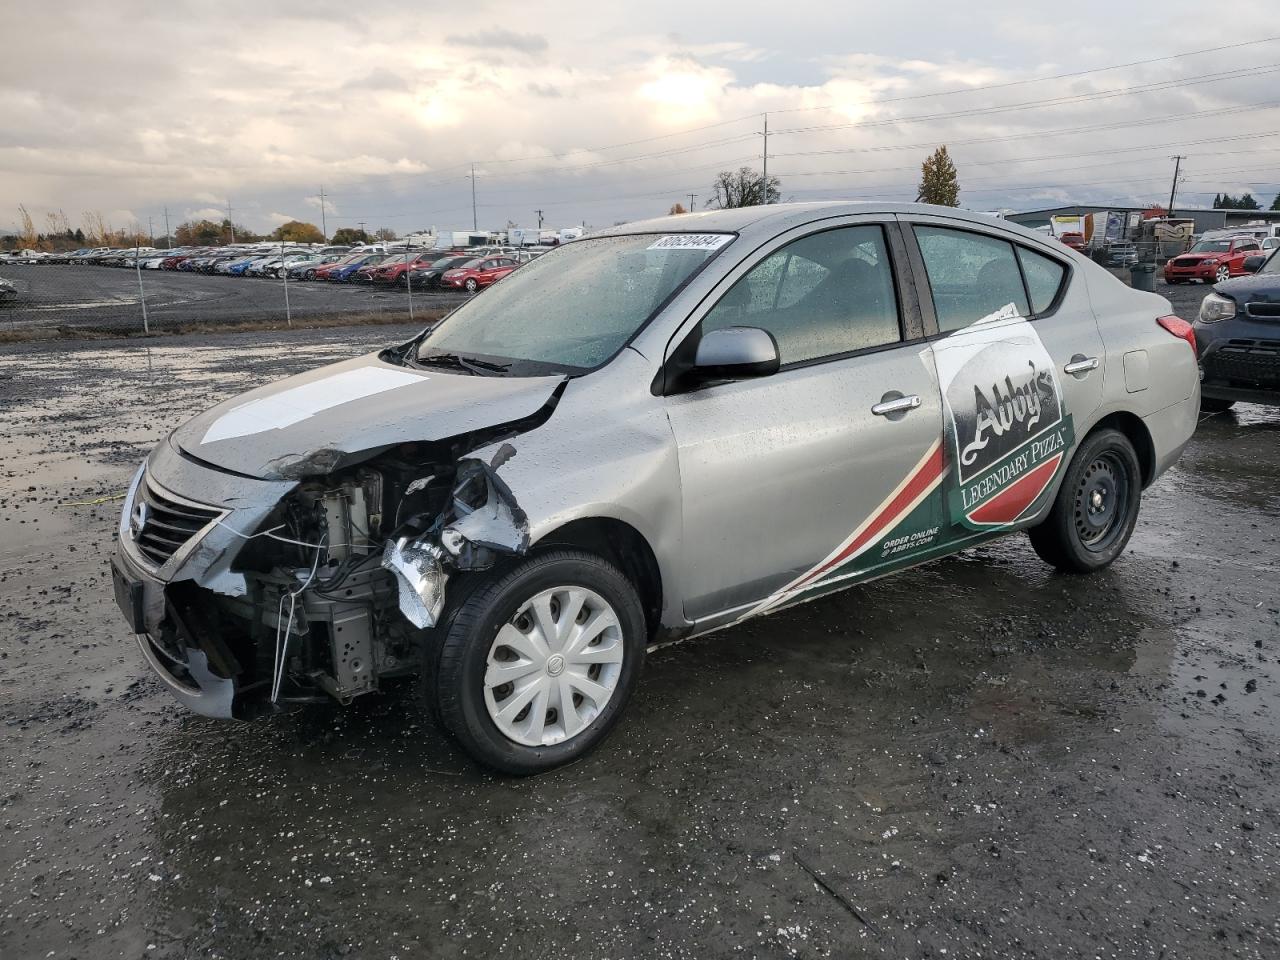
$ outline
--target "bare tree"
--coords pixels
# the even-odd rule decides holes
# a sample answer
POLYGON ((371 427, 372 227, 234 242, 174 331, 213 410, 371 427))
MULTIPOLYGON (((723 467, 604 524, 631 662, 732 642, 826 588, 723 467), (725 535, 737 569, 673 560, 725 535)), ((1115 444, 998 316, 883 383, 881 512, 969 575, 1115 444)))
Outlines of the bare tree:
POLYGON ((743 165, 738 171, 722 171, 718 173, 712 187, 713 192, 710 205, 723 209, 745 207, 778 202, 780 195, 780 180, 775 176, 769 175, 766 181, 764 174, 743 165))
POLYGON ((681 203, 678 202, 673 204, 669 210, 668 215, 680 215, 688 212, 686 209, 681 203))

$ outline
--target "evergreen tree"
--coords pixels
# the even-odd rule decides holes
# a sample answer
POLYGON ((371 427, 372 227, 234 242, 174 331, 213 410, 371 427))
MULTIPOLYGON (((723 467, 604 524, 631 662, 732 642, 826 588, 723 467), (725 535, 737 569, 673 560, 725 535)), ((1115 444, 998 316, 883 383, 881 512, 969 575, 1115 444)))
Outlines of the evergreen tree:
POLYGON ((1216 193, 1212 205, 1212 209, 1221 209, 1223 201, 1222 200, 1222 193, 1216 193))
POLYGON ((1238 203, 1238 209, 1247 210, 1257 210, 1261 209, 1260 205, 1252 195, 1251 193, 1245 191, 1242 195, 1238 203))
POLYGON ((954 207, 959 206, 959 189, 956 169, 949 155, 947 148, 944 144, 922 163, 922 177, 918 189, 917 202, 954 207))
POLYGON ((1275 211, 1280 211, 1280 194, 1279 192, 1271 205, 1270 210, 1275 211))

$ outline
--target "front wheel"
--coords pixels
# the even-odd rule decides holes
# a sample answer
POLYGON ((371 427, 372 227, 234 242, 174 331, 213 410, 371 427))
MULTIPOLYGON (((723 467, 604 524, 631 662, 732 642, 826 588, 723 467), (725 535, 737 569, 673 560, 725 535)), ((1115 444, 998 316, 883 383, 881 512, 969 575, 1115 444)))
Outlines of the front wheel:
POLYGON ((476 760, 500 771, 518 775, 538 773, 578 759, 603 740, 619 718, 640 673, 646 646, 645 618, 635 587, 614 565, 594 555, 570 550, 558 550, 529 558, 504 571, 493 573, 462 597, 442 626, 444 636, 435 677, 424 675, 428 696, 434 694, 444 725, 476 760))
POLYGON ((478 281, 474 278, 468 278, 465 282, 465 289, 470 293, 475 293, 478 288, 478 281))
POLYGON ((1064 572, 1089 573, 1110 564, 1124 549, 1136 524, 1141 498, 1140 464, 1132 444, 1125 435, 1115 429, 1104 429, 1089 435, 1080 446, 1070 463, 1049 515, 1042 523, 1028 531, 1033 547, 1041 558, 1064 572))
POLYGON ((1230 267, 1224 264, 1218 267, 1215 272, 1215 282, 1221 283, 1231 279, 1231 274, 1230 267))

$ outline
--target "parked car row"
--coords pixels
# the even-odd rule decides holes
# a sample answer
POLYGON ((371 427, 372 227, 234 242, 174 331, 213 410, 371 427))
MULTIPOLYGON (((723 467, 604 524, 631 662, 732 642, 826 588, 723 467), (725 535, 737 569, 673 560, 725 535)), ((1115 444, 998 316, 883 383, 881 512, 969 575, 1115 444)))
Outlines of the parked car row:
POLYGON ((473 293, 488 286, 546 251, 495 247, 443 250, 392 250, 335 246, 320 248, 260 244, 234 247, 193 247, 162 250, 147 248, 110 249, 102 248, 80 250, 67 254, 44 254, 34 257, 10 258, 11 262, 93 265, 295 280, 385 284, 420 289, 455 289, 473 293))

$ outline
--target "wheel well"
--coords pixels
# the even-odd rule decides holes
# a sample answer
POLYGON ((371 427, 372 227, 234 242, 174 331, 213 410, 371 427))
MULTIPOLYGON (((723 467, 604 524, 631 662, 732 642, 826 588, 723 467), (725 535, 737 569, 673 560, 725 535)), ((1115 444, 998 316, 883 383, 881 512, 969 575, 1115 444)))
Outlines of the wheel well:
POLYGON ((1137 454, 1142 474, 1142 484, 1144 488, 1150 485, 1154 479, 1156 457, 1153 443, 1149 430, 1139 416, 1126 411, 1117 411, 1106 416, 1093 426, 1090 433, 1107 428, 1116 429, 1125 435, 1133 445, 1137 454))
POLYGON ((574 547, 597 555, 609 560, 621 569, 637 587, 645 613, 647 626, 650 636, 658 628, 662 607, 662 591, 661 576, 656 557, 644 536, 626 522, 611 518, 584 518, 567 523, 539 540, 535 548, 558 547, 574 547))

